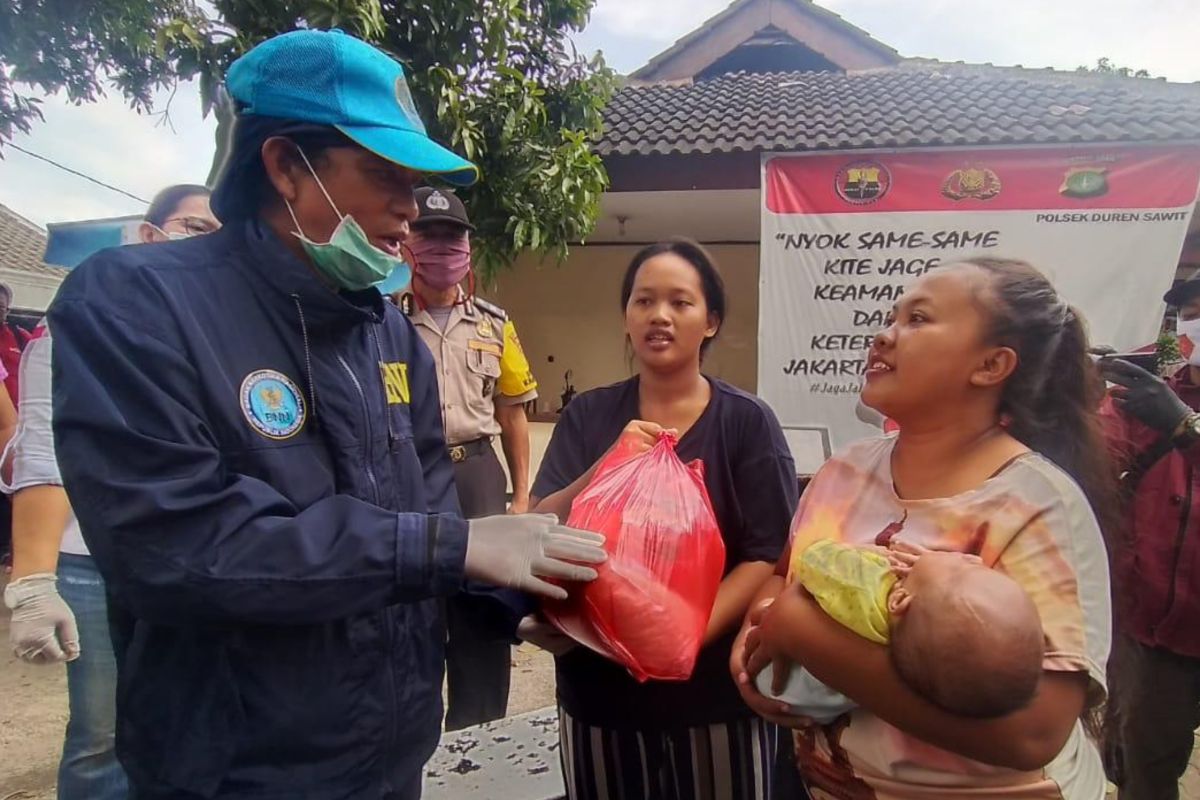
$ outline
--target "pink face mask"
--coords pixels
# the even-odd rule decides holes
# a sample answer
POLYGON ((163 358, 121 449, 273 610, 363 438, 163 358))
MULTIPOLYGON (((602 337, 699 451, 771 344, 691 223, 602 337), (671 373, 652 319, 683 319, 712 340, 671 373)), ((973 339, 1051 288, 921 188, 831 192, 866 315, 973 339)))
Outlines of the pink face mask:
POLYGON ((442 237, 428 238, 419 235, 410 237, 408 244, 415 261, 415 271, 425 283, 437 290, 445 290, 460 283, 470 270, 470 247, 468 235, 464 232, 460 237, 452 239, 442 237))

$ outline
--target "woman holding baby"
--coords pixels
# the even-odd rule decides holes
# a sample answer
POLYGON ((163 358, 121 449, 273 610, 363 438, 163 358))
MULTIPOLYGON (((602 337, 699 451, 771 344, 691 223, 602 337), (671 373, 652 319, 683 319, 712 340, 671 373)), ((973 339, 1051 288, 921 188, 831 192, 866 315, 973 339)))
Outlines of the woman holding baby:
POLYGON ((745 701, 766 719, 794 728, 797 765, 814 798, 1004 797, 1101 800, 1106 785, 1098 751, 1085 723, 1103 699, 1110 638, 1109 582, 1102 528, 1109 530, 1116 487, 1095 411, 1103 388, 1089 361, 1084 323, 1039 272, 1020 261, 979 259, 934 271, 913 284, 896 307, 894 322, 873 341, 862 402, 899 423, 900 434, 856 443, 826 463, 804 494, 776 575, 761 589, 733 649, 730 666, 745 701))

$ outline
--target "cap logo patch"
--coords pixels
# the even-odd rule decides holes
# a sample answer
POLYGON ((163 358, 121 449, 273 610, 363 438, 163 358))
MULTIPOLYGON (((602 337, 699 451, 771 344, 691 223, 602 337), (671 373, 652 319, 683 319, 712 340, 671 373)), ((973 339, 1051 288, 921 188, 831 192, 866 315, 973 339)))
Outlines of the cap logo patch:
POLYGON ((440 211, 445 211, 449 210, 450 206, 449 200, 442 194, 438 190, 431 193, 426 202, 426 206, 431 210, 440 211))

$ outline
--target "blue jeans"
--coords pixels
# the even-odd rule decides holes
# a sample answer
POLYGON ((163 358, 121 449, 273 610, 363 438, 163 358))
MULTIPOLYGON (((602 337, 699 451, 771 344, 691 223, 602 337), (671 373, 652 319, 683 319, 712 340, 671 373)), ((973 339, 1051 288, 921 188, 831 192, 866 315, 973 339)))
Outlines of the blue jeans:
POLYGON ((69 716, 58 775, 58 800, 126 800, 129 796, 128 783, 115 754, 115 703, 117 672, 108 625, 105 589, 102 578, 90 557, 63 553, 59 556, 58 591, 74 613, 79 630, 81 657, 67 664, 69 716))

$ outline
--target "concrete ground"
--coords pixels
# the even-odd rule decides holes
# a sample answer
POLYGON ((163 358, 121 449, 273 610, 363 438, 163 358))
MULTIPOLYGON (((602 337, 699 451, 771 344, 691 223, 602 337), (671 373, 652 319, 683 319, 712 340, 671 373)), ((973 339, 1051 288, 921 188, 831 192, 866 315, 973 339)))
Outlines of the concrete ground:
MULTIPOLYGON (((56 767, 67 715, 65 669, 62 665, 34 666, 15 660, 8 645, 8 611, 4 608, 0 616, 0 800, 55 800, 56 767)), ((526 645, 515 649, 509 714, 517 714, 551 705, 554 700, 553 660, 544 652, 526 645)), ((1182 800, 1200 800, 1200 751, 1199 747, 1182 786, 1182 800)))

